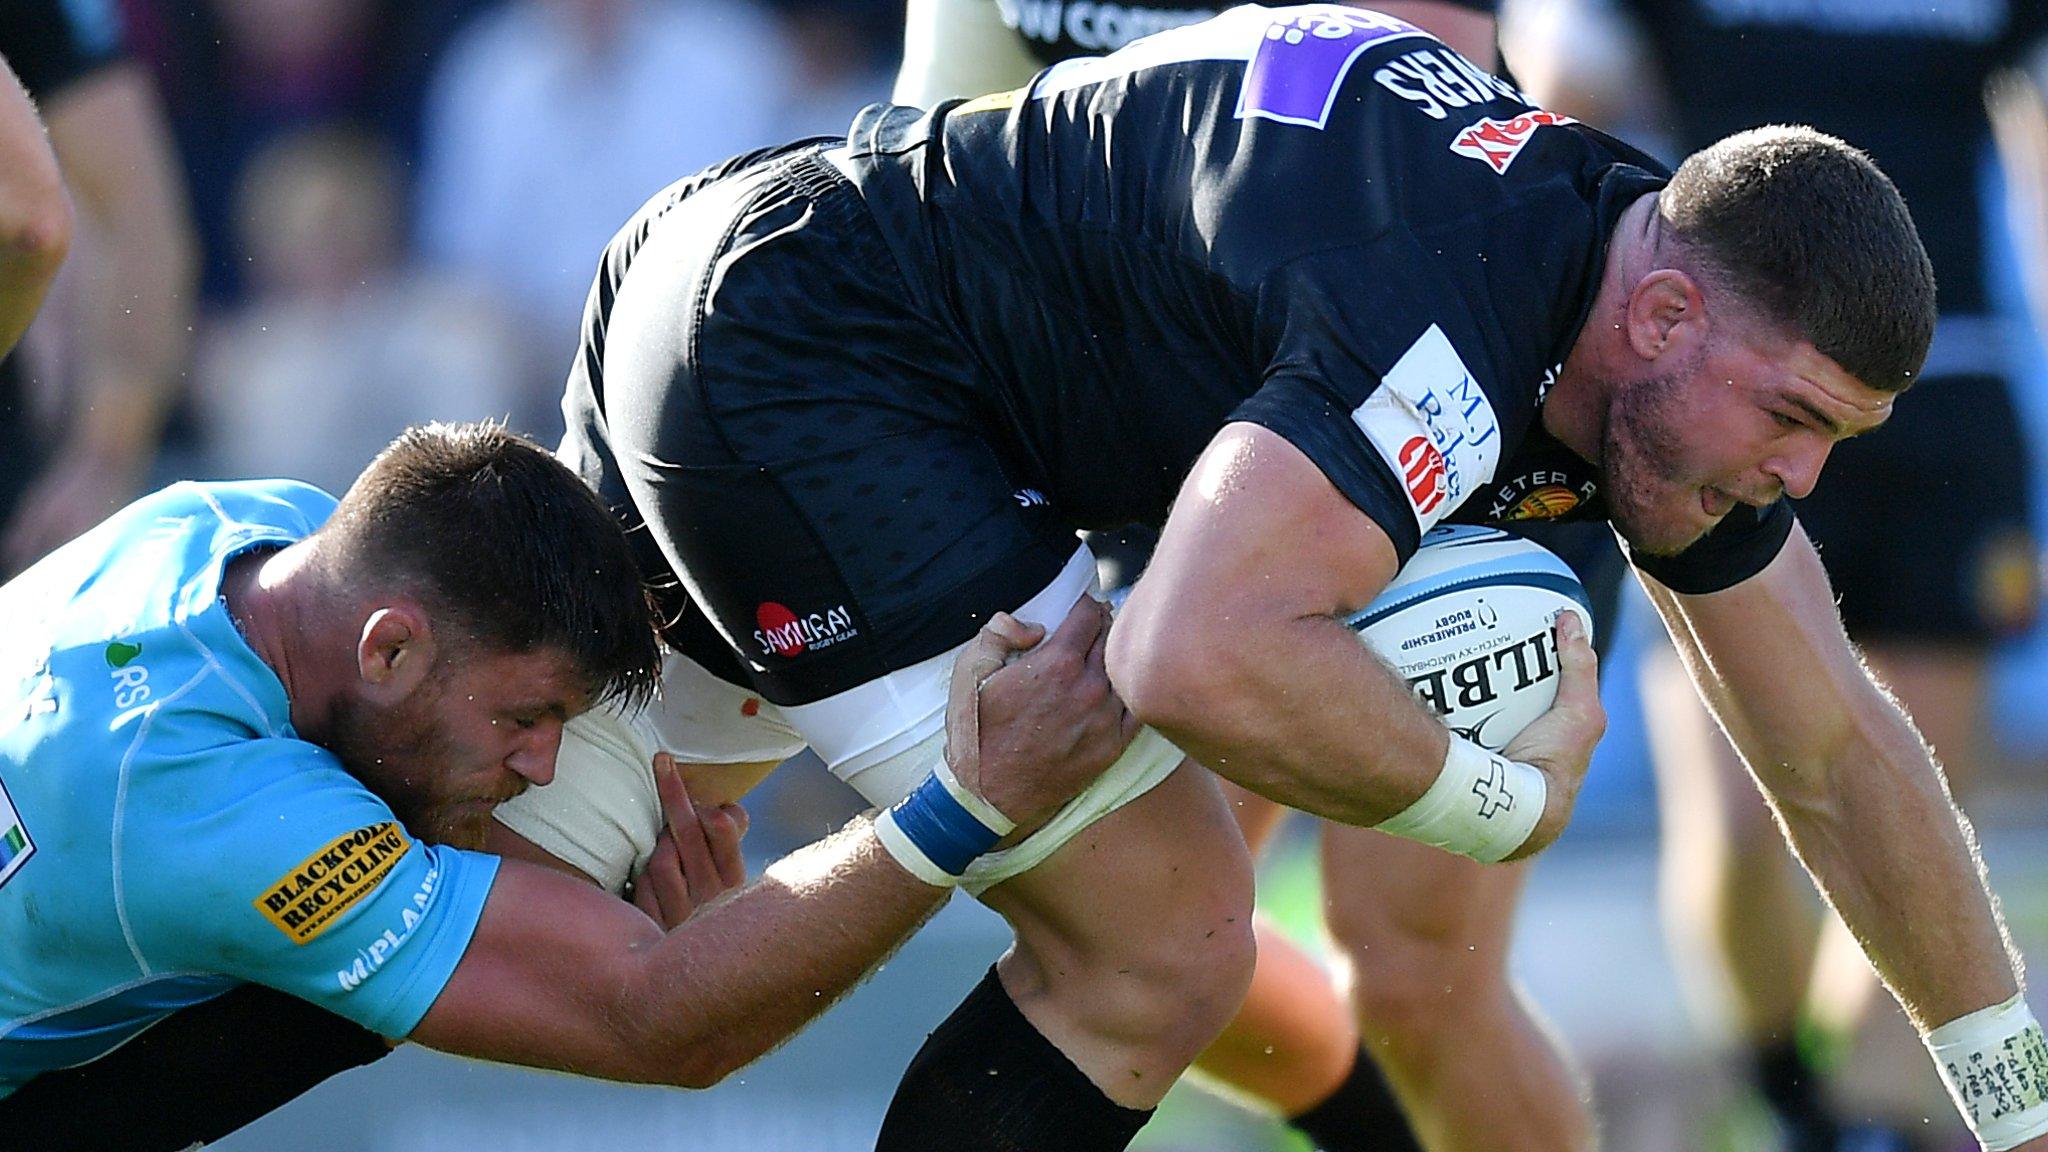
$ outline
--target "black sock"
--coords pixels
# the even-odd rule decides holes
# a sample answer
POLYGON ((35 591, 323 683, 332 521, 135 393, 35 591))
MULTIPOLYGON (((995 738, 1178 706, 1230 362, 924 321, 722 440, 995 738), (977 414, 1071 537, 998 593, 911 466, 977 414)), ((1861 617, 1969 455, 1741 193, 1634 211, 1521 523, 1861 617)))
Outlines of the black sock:
POLYGON ((1291 1125, 1310 1139, 1323 1152, 1424 1152, 1391 1087, 1369 1051, 1360 1047, 1349 1075, 1327 1098, 1290 1120, 1291 1125))
POLYGON ((1825 1100, 1820 1076, 1804 1060, 1795 1041, 1787 1038, 1752 1050, 1752 1073, 1760 1094, 1785 1126, 1791 1152, 1813 1152, 1833 1148, 1840 1136, 1840 1127, 1825 1100))
POLYGON ((1120 1152, 1152 1114, 1115 1105, 1070 1059, 1033 1027, 1012 1002, 993 969, 927 1040, 906 1071, 882 1125, 876 1152, 1120 1152))

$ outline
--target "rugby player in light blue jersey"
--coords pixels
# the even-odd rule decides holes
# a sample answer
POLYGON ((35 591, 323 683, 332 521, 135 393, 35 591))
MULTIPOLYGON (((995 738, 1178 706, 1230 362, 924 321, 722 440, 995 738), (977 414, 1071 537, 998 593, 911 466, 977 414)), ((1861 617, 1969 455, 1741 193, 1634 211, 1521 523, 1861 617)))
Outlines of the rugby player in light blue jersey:
MULTIPOLYGON (((64 1084, 165 1018, 252 982, 289 994, 364 1028, 465 1053, 630 1079, 707 1084, 799 1027, 928 914, 943 893, 890 860, 865 826, 788 862, 756 888, 669 936, 631 906, 552 872, 475 852, 494 805, 552 776, 564 722, 602 698, 642 699, 654 685, 659 656, 645 600, 620 528, 586 487, 541 449, 490 424, 414 429, 381 454, 342 501, 292 481, 175 485, 137 502, 0 589, 0 1025, 0 1122, 38 1147, 67 1146, 52 1111, 10 1112, 48 1086, 64 1084), (821 923, 833 931, 766 953, 730 944, 821 923)), ((1099 772, 1136 728, 1108 693, 1101 665, 1102 616, 1088 612, 1032 656, 1041 678, 995 671, 1020 634, 982 663, 981 721, 995 740, 1030 731, 1063 760, 1080 741, 1099 772), (1089 712, 1084 723, 1046 722, 1040 707, 1089 712)), ((1011 753, 989 774, 968 754, 961 775, 991 802, 1028 822, 1047 814, 1090 775, 1042 770, 1036 754, 1011 753)), ((228 1105, 163 1126, 139 1101, 150 1086, 101 1077, 94 1105, 148 1133, 121 1145, 181 1147, 253 1117, 228 1105)))

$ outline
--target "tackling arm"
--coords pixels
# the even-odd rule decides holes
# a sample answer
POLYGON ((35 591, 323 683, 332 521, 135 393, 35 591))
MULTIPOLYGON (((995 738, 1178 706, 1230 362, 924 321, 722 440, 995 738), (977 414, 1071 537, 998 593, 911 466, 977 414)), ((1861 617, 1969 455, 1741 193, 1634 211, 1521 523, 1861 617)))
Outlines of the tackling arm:
MULTIPOLYGON (((788 856, 742 892, 703 908, 666 935, 649 917, 578 879, 513 859, 504 862, 464 958, 410 1039, 450 1051, 619 1079, 706 1087, 775 1046, 836 1000, 924 920, 951 890, 922 882, 884 848, 869 822, 860 821, 838 835, 788 856)), ((1051 638, 1011 663, 1004 660, 1036 637, 1000 613, 956 663, 948 710, 949 757, 961 783, 1025 828, 1037 825, 1114 761, 1136 733, 1135 723, 1109 689, 1101 660, 1107 610, 1085 597, 1051 638)), ((709 856, 684 875, 716 864, 717 842, 728 838, 706 823, 709 856)), ((673 774, 668 803, 688 804, 673 774)), ((682 902, 697 904, 695 883, 682 902)))

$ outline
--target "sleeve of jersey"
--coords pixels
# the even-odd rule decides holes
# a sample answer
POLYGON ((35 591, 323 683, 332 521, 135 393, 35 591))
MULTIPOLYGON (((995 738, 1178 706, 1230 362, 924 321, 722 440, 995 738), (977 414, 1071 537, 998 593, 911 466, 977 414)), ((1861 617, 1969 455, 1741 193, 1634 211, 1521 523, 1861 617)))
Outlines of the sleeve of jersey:
POLYGON ((1231 419, 1258 424, 1280 435, 1309 458, 1332 484, 1390 537, 1403 564, 1416 550, 1425 527, 1383 453, 1369 446, 1351 416, 1352 410, 1320 383, 1294 374, 1274 377, 1238 406, 1231 419))
POLYGON ((0 52, 31 95, 41 101, 56 95, 65 86, 107 64, 123 58, 125 31, 116 0, 28 0, 0 6, 0 52))
POLYGON ((1745 581, 1767 567, 1780 553, 1796 519, 1789 502, 1780 500, 1763 509, 1738 505, 1722 522, 1686 550, 1673 556, 1655 556, 1639 553, 1623 544, 1633 565, 1673 591, 1683 594, 1703 594, 1723 590, 1745 581))
POLYGON ((499 864, 496 857, 416 842, 387 807, 349 778, 324 752, 296 740, 252 740, 231 755, 271 761, 249 774, 270 782, 187 826, 188 843, 134 883, 142 902, 167 914, 137 924, 138 943, 158 966, 215 973, 278 988, 389 1037, 408 1035, 445 987, 475 931, 499 864), (292 771, 278 772, 278 757, 304 762, 292 771))

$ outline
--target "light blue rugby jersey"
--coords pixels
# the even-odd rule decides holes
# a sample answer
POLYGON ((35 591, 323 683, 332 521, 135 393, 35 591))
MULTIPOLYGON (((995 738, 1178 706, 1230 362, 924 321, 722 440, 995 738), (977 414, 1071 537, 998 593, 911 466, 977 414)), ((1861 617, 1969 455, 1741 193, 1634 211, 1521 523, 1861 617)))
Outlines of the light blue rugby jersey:
POLYGON ((259 982, 302 997, 390 1037, 408 1034, 441 991, 472 936, 498 864, 494 857, 414 843, 387 806, 352 778, 329 752, 296 737, 282 684, 243 639, 218 595, 225 561, 254 545, 291 543, 311 533, 334 509, 333 497, 295 481, 176 485, 141 499, 0 589, 0 1098, 41 1072, 96 1060, 174 1010, 209 999, 242 982, 259 982))

